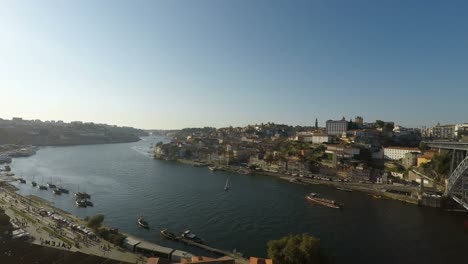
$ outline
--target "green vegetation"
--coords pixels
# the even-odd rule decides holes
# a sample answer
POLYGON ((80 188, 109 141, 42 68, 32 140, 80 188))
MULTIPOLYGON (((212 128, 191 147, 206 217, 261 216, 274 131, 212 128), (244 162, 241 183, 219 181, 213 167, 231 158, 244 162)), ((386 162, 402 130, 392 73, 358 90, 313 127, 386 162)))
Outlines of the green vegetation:
POLYGON ((385 122, 381 120, 376 120, 376 122, 375 123, 377 128, 383 128, 385 124, 385 122))
POLYGON ((442 151, 441 153, 437 154, 435 154, 431 162, 432 166, 432 167, 438 174, 443 175, 448 175, 450 171, 450 163, 451 159, 450 154, 448 151, 442 151))
POLYGON ((301 235, 290 235, 277 240, 272 240, 268 242, 268 257, 272 259, 274 263, 289 264, 302 264, 306 263, 310 264, 329 263, 333 262, 321 252, 319 240, 305 233, 301 235))
POLYGON ((121 246, 126 237, 126 236, 120 233, 111 231, 111 230, 104 228, 102 228, 97 231, 97 234, 104 239, 118 246, 121 246))
POLYGON ((36 220, 32 219, 31 217, 24 213, 20 211, 13 207, 10 207, 10 208, 14 213, 15 211, 15 214, 19 215, 29 221, 33 223, 36 223, 36 220))
POLYGON ((118 232, 119 231, 110 230, 106 228, 101 228, 101 226, 103 222, 105 217, 101 214, 97 214, 97 215, 90 217, 86 217, 87 222, 87 226, 95 230, 96 234, 103 238, 104 239, 116 245, 120 246, 123 242, 126 237, 118 232))
POLYGON ((419 149, 422 151, 424 151, 428 149, 428 148, 425 142, 421 141, 419 144, 419 149))
POLYGON ((98 214, 88 219, 87 226, 91 228, 96 230, 100 228, 101 225, 104 220, 104 215, 100 214, 98 214))

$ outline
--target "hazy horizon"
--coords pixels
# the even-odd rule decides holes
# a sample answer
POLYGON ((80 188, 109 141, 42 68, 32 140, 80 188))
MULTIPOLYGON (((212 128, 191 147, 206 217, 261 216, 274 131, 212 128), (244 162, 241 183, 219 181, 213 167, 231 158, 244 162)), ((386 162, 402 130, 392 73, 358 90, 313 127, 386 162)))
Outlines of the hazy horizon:
POLYGON ((363 116, 366 123, 379 119, 410 127, 415 127, 466 122, 466 100, 468 96, 468 54, 466 50, 468 39, 466 32, 468 3, 464 1, 453 1, 449 4, 433 1, 293 1, 201 1, 3 1, 0 6, 0 70, 1 118, 8 119, 15 117, 46 120, 83 121, 149 129, 178 129, 186 127, 225 127, 269 122, 313 126, 317 117, 321 127, 327 119, 353 118, 357 115, 363 116))

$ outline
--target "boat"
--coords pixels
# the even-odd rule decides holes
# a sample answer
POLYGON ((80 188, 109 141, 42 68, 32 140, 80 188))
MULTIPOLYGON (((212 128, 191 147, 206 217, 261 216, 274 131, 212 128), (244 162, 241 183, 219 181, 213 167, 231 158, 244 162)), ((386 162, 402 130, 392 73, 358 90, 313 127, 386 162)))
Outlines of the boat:
POLYGON ((55 185, 51 183, 47 183, 47 187, 48 187, 52 189, 56 189, 56 185, 55 185))
POLYGON ((57 188, 55 188, 51 191, 53 191, 53 194, 57 195, 61 195, 61 191, 57 188))
POLYGON ((177 240, 179 239, 175 234, 171 232, 166 229, 162 229, 160 232, 161 235, 165 238, 171 240, 177 240))
POLYGON ((34 181, 32 181, 31 184, 34 188, 35 187, 37 186, 37 183, 34 181))
POLYGON ((189 230, 184 231, 181 235, 184 238, 192 241, 198 243, 202 243, 200 244, 204 243, 204 240, 198 237, 189 230))
POLYGON ((37 188, 40 190, 48 190, 48 187, 44 185, 37 185, 37 188))
POLYGON ((208 169, 211 171, 215 171, 219 169, 215 166, 208 166, 208 169))
POLYGON ((87 206, 86 200, 82 199, 78 200, 76 200, 75 203, 77 207, 81 207, 86 208, 87 206))
POLYGON ((18 182, 25 184, 26 182, 26 180, 22 178, 21 178, 17 180, 20 181, 18 182))
POLYGON ((228 191, 230 187, 229 184, 229 178, 227 178, 226 181, 225 188, 224 186, 224 191, 228 191))
POLYGON ((340 205, 333 200, 323 198, 319 198, 317 193, 312 193, 308 195, 307 194, 306 199, 309 201, 325 206, 332 208, 338 209, 342 208, 342 205, 340 205))
POLYGON ((61 187, 58 188, 58 189, 61 193, 65 193, 68 194, 69 192, 69 190, 61 187))
POLYGON ((91 197, 90 195, 84 192, 77 192, 76 194, 75 192, 75 197, 78 199, 90 199, 91 197))
POLYGON ((87 200, 85 200, 86 204, 86 206, 88 206, 93 207, 93 203, 91 201, 87 200))
POLYGON ((352 190, 344 187, 337 187, 335 188, 342 191, 351 192, 352 192, 352 190))
POLYGON ((5 165, 4 168, 4 170, 8 172, 11 171, 11 167, 9 165, 5 165))
POLYGON ((145 221, 143 216, 140 216, 137 221, 138 225, 143 228, 148 229, 149 229, 149 225, 147 221, 145 221))

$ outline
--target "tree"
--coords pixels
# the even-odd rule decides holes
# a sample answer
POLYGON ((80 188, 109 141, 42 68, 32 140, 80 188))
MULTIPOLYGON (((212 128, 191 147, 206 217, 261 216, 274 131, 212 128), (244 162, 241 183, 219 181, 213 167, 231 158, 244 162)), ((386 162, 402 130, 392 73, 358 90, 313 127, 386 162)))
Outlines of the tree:
POLYGON ((450 153, 447 151, 443 151, 439 154, 434 155, 433 159, 432 160, 433 168, 438 174, 447 175, 450 171, 450 164, 451 160, 450 153))
POLYGON ((98 214, 90 218, 89 219, 87 225, 89 227, 94 229, 98 229, 101 225, 104 220, 104 215, 100 214, 98 214))
POLYGON ((269 164, 271 164, 274 160, 274 158, 272 154, 270 153, 266 155, 268 156, 265 157, 265 161, 269 164))
POLYGON ((321 253, 319 239, 313 237, 305 233, 301 235, 290 235, 282 238, 278 240, 272 240, 268 242, 268 257, 272 259, 274 263, 289 264, 300 264, 309 263, 307 264, 331 263, 330 259, 328 259, 325 255, 321 253))
POLYGON ((376 120, 376 122, 375 123, 377 128, 383 128, 385 124, 385 122, 381 120, 376 120))
POLYGON ((420 141, 419 146, 419 148, 422 152, 423 151, 427 150, 427 146, 425 142, 424 141, 420 141))

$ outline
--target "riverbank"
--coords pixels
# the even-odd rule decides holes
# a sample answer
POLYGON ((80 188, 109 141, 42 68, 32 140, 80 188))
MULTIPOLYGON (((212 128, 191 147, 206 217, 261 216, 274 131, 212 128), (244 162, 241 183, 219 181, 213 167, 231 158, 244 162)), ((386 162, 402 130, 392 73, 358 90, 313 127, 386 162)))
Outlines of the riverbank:
MULTIPOLYGON (((231 172, 241 174, 254 174, 274 177, 294 184, 313 185, 321 185, 333 188, 343 188, 355 191, 366 193, 377 199, 391 199, 411 204, 418 205, 419 201, 415 193, 418 189, 414 187, 396 185, 384 184, 361 183, 355 182, 334 181, 317 179, 306 177, 300 177, 276 172, 272 172, 260 170, 252 170, 248 168, 236 166, 225 166, 227 165, 220 166, 203 162, 181 159, 177 159, 176 162, 197 167, 212 166, 217 168, 216 170, 231 172)), ((327 178, 327 176, 323 175, 314 174, 314 177, 321 178, 327 178)))
POLYGON ((144 256, 128 252, 106 241, 99 239, 90 231, 85 231, 86 222, 83 220, 71 214, 53 206, 48 202, 38 197, 32 196, 22 196, 14 192, 10 184, 3 182, 0 188, 1 193, 0 198, 0 203, 6 214, 21 232, 28 235, 23 236, 32 244, 43 246, 47 246, 71 252, 80 252, 89 255, 93 255, 107 258, 126 263, 145 263, 146 260, 144 256))

